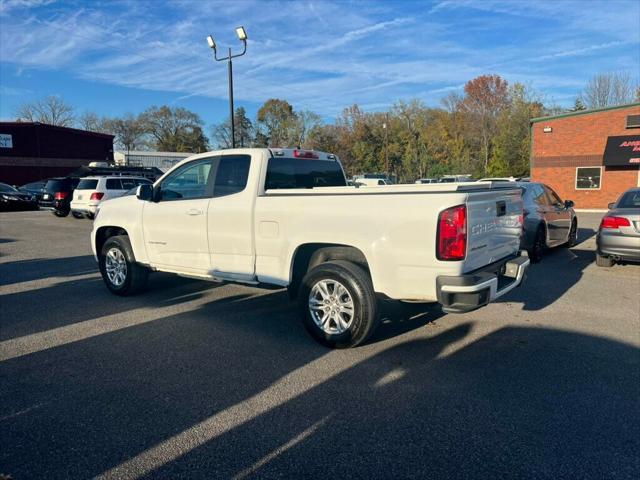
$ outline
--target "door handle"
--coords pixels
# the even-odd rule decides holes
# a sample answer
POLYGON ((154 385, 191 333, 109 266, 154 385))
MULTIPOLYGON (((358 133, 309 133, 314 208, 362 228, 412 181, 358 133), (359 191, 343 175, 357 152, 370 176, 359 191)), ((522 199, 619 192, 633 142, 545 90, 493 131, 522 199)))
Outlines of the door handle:
POLYGON ((186 212, 186 213, 191 216, 194 216, 203 214, 203 211, 198 209, 191 209, 186 212))

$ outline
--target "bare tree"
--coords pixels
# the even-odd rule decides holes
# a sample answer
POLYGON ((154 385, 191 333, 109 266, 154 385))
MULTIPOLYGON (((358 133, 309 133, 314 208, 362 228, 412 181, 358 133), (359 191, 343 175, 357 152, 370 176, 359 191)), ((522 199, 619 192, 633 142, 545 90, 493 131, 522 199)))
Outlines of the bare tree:
POLYGON ((593 76, 589 81, 580 98, 585 105, 589 108, 600 108, 631 103, 634 101, 635 86, 628 72, 619 72, 615 73, 603 73, 593 76))
POLYGON ((112 127, 112 122, 109 118, 105 117, 101 117, 94 112, 86 111, 79 117, 77 123, 78 127, 84 130, 101 133, 113 134, 112 127))
POLYGON ((17 110, 15 114, 18 120, 43 123, 51 125, 67 127, 72 127, 74 123, 74 109, 61 98, 57 96, 48 96, 46 98, 32 102, 22 104, 17 110))
POLYGON ((115 139, 116 145, 122 148, 128 152, 134 150, 142 145, 144 136, 147 132, 140 118, 128 113, 124 117, 111 119, 106 122, 106 127, 111 134, 115 135, 115 139))

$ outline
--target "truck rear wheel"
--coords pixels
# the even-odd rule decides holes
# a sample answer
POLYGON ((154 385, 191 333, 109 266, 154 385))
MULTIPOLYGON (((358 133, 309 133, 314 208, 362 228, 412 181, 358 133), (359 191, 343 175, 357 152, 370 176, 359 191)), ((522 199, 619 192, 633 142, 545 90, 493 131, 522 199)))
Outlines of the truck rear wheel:
POLYGON ((367 272, 357 265, 347 261, 337 260, 320 264, 308 271, 301 283, 299 294, 299 301, 305 327, 314 338, 323 345, 333 348, 348 348, 360 345, 372 334, 377 325, 377 301, 370 277, 367 272))
POLYGON ((124 235, 119 235, 108 238, 103 247, 99 259, 99 267, 105 284, 110 291, 116 295, 125 296, 131 295, 140 291, 146 286, 148 277, 148 269, 138 264, 135 259, 128 236, 124 235))

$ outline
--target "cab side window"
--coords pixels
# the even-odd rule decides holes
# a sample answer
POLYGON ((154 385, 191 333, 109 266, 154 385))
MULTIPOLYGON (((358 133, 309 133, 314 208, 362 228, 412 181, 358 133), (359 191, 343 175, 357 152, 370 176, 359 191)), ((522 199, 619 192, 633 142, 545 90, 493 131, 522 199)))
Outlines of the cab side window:
POLYGON ((251 157, 248 155, 224 155, 221 158, 217 169, 213 192, 215 197, 221 197, 231 195, 243 191, 246 187, 249 171, 251 157))
POLYGON ((212 168, 212 159, 204 159, 191 162, 183 166, 171 174, 162 182, 160 192, 160 201, 172 200, 205 198, 210 196, 209 179, 212 168))

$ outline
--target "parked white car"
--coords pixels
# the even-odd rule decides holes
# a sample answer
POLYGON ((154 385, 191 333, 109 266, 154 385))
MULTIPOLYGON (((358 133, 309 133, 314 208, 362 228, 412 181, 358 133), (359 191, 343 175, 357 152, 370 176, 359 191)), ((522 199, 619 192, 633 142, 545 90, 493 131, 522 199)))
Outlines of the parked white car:
POLYGON ((518 178, 511 176, 509 177, 488 177, 479 179, 478 182, 488 182, 492 181, 496 182, 503 181, 513 181, 511 182, 519 181, 519 178, 518 178))
POLYGON ((178 164, 152 185, 140 185, 135 195, 112 200, 102 205, 94 222, 91 244, 107 289, 118 295, 129 295, 144 288, 150 271, 163 271, 202 279, 283 286, 300 302, 304 325, 316 340, 331 347, 348 347, 362 344, 377 326, 378 297, 412 301, 440 302, 446 312, 466 312, 487 304, 520 284, 530 260, 519 252, 523 215, 521 190, 509 184, 465 184, 397 185, 363 188, 349 187, 337 156, 315 151, 264 148, 224 150, 195 155, 178 164))
POLYGON ((115 198, 120 197, 130 190, 142 184, 153 184, 150 180, 141 177, 121 176, 102 176, 98 177, 86 177, 81 179, 74 191, 71 206, 71 213, 75 218, 94 217, 98 207, 104 201, 115 198))
POLYGON ((388 180, 384 179, 372 178, 359 178, 353 182, 357 186, 372 186, 391 185, 388 180))
POLYGON ((464 175, 445 175, 439 178, 438 182, 441 183, 454 183, 469 182, 473 182, 473 180, 472 176, 467 174, 462 174, 464 175))

